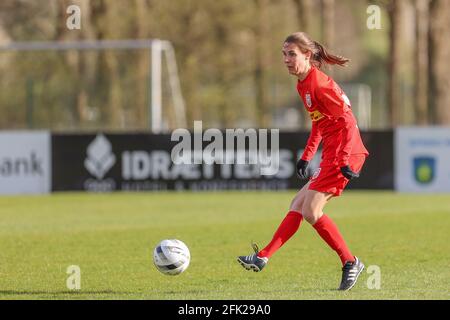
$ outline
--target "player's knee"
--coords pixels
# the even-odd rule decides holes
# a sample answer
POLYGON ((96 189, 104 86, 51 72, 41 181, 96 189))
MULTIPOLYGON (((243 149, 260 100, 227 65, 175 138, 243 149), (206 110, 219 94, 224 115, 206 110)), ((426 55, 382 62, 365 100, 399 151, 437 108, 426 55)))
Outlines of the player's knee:
POLYGON ((302 209, 302 214, 306 221, 312 225, 315 224, 320 217, 321 215, 321 210, 318 209, 311 205, 311 203, 307 203, 307 202, 303 204, 302 209))

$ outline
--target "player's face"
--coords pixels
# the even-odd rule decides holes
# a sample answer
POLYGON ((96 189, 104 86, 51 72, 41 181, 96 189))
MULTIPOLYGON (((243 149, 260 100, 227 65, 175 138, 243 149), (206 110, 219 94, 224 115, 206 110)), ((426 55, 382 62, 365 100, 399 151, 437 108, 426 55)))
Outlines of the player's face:
POLYGON ((289 73, 296 76, 300 76, 307 73, 310 67, 310 60, 311 52, 303 53, 297 45, 293 43, 289 43, 285 42, 283 46, 282 51, 284 59, 284 62, 287 68, 289 73))

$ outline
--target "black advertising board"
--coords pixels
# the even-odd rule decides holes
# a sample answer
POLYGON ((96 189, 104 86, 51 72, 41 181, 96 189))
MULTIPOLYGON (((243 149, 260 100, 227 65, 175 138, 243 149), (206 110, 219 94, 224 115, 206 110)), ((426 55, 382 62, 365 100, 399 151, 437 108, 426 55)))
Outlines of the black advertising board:
MULTIPOLYGON (((158 135, 142 133, 116 134, 101 133, 95 134, 52 134, 52 191, 82 190, 99 192, 108 191, 197 190, 223 190, 227 189, 242 190, 266 189, 270 190, 299 189, 306 183, 297 178, 295 172, 295 164, 297 157, 303 151, 309 132, 279 132, 279 162, 275 175, 262 175, 259 165, 249 164, 208 164, 200 159, 199 163, 174 165, 172 154, 173 148, 179 145, 179 141, 171 141, 171 134, 158 135)), ((393 189, 393 134, 391 130, 381 132, 361 132, 362 138, 370 153, 359 179, 349 182, 348 189, 393 189)), ((319 166, 321 153, 319 150, 310 166, 310 175, 319 166)), ((211 142, 202 140, 200 150, 204 150, 211 142)), ((192 150, 194 150, 194 134, 192 134, 192 150)), ((268 134, 269 146, 273 143, 268 134)))

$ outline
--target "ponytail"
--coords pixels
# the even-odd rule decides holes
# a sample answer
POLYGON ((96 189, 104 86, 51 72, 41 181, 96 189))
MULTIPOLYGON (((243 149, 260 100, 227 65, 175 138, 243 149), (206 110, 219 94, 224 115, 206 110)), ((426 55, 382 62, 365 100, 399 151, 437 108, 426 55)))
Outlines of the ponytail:
POLYGON ((312 59, 316 63, 319 68, 321 68, 322 64, 324 63, 332 65, 336 65, 345 66, 350 60, 342 56, 332 54, 325 48, 319 43, 317 41, 313 41, 313 43, 316 49, 316 52, 313 52, 312 59))
POLYGON ((323 46, 318 42, 311 39, 306 33, 302 32, 297 32, 290 35, 286 38, 285 43, 294 43, 299 47, 301 51, 305 53, 309 51, 312 53, 311 58, 311 63, 320 68, 321 68, 323 64, 345 66, 350 60, 342 56, 332 54, 323 46))

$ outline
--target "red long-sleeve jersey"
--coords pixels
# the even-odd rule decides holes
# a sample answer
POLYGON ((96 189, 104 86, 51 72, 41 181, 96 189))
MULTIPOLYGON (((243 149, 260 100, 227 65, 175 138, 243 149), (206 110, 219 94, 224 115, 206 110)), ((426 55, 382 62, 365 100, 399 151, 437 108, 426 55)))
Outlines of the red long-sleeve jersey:
POLYGON ((323 165, 337 165, 340 167, 349 165, 349 161, 350 155, 363 154, 367 155, 369 154, 362 142, 356 120, 351 110, 351 105, 349 100, 343 91, 336 83, 333 79, 312 65, 310 72, 305 79, 297 82, 297 89, 312 120, 312 129, 303 154, 301 158, 308 161, 312 159, 319 146, 320 142, 323 141, 322 162, 323 165))

